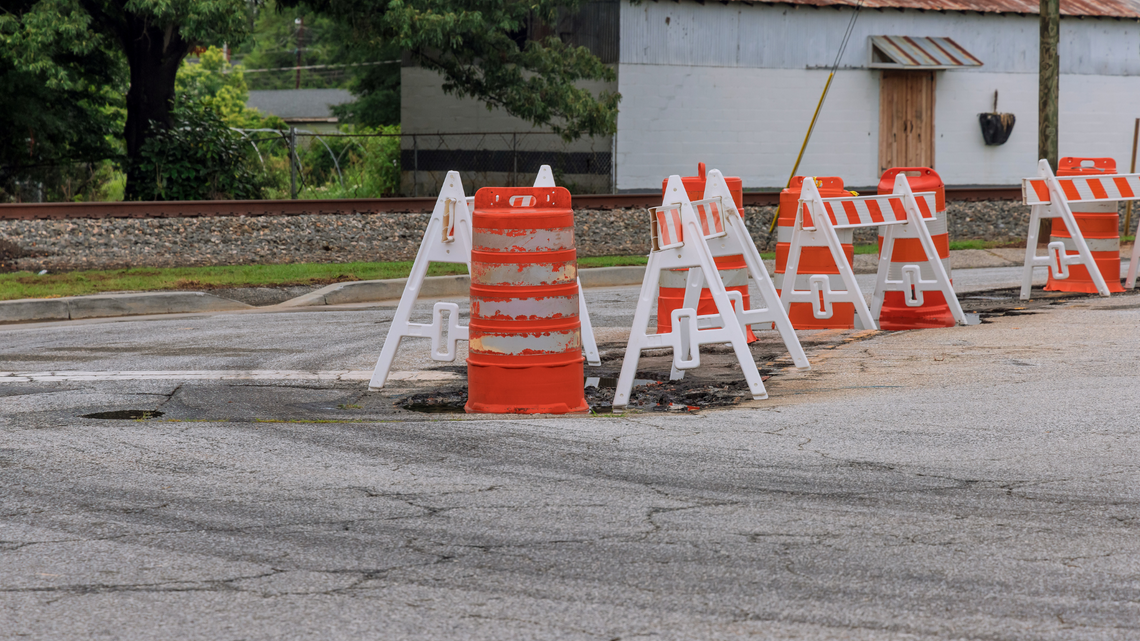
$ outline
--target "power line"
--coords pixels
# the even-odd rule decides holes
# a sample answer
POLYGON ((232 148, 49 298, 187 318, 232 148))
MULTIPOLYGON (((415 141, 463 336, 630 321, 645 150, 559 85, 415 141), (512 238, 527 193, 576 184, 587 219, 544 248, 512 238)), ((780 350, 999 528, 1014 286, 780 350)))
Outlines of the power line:
MULTIPOLYGON (((341 64, 314 65, 256 69, 241 69, 242 73, 255 73, 281 71, 286 71, 316 69, 331 69, 362 66, 367 66, 391 64, 399 63, 401 60, 391 60, 387 61, 341 64)), ((223 73, 229 73, 229 70, 224 70, 223 73)))

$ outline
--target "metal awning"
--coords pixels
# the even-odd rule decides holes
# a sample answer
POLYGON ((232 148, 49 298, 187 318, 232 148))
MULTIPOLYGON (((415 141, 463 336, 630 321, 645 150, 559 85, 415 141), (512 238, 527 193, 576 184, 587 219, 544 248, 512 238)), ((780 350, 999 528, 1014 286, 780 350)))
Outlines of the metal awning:
POLYGON ((984 64, 951 39, 942 37, 878 36, 870 36, 870 68, 883 69, 948 69, 980 67, 984 64))

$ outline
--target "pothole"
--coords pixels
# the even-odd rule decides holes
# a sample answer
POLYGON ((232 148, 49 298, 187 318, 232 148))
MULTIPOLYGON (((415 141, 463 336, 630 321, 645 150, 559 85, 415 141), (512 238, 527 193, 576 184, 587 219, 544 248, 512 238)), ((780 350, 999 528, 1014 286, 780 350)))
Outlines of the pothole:
POLYGON ((156 410, 126 409, 128 410, 119 410, 93 413, 85 415, 81 415, 81 418, 115 420, 144 420, 151 419, 163 416, 163 412, 156 410))

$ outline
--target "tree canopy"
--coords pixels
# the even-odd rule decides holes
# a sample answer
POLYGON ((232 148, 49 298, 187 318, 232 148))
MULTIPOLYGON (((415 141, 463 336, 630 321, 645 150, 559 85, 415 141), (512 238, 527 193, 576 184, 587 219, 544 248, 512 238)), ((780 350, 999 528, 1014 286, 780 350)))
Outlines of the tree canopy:
POLYGON ((304 5, 340 19, 351 27, 355 41, 379 47, 390 44, 406 52, 422 66, 439 72, 444 78, 444 90, 457 96, 474 98, 534 124, 548 127, 569 140, 585 135, 610 135, 615 129, 619 94, 602 90, 597 96, 579 84, 583 81, 615 81, 616 73, 586 48, 568 45, 554 35, 531 41, 526 35, 532 19, 555 25, 561 12, 575 10, 580 3, 569 0, 278 0, 284 6, 304 5))

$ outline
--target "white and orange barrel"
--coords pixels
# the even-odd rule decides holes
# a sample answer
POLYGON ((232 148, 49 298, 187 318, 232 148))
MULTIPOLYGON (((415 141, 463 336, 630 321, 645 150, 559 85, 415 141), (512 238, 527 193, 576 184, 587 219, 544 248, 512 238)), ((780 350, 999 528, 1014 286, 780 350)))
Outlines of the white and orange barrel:
MULTIPOLYGON (((896 178, 900 173, 905 175, 913 193, 934 192, 937 211, 934 220, 927 221, 927 228, 947 275, 952 279, 944 182, 933 169, 924 167, 891 168, 883 174, 878 185, 878 195, 892 195, 896 178)), ((955 326, 956 320, 941 291, 926 291, 922 305, 908 307, 903 291, 885 291, 879 322, 882 330, 897 330, 948 327, 955 326)), ((914 233, 902 238, 896 230, 896 239, 890 262, 888 278, 895 280, 902 278, 903 268, 907 265, 918 265, 922 280, 932 280, 934 275, 918 236, 914 233)), ((886 228, 879 227, 878 242, 880 257, 886 228)))
MULTIPOLYGON (((1091 202, 1075 203, 1070 205, 1075 220, 1109 291, 1113 293, 1124 292, 1120 277, 1121 261, 1120 254, 1119 217, 1117 202, 1091 202)), ((1088 158, 1066 157, 1058 161, 1057 176, 1073 176, 1107 174, 1116 174, 1116 164, 1113 158, 1088 158)), ((1072 264, 1067 279, 1055 279, 1050 269, 1045 291, 1056 291, 1096 293, 1097 289, 1086 266, 1079 264, 1072 264)), ((1077 253, 1077 248, 1062 218, 1053 218, 1050 240, 1062 242, 1067 253, 1077 253)))
MULTIPOLYGON (((796 212, 802 188, 804 176, 795 176, 787 189, 780 193, 776 259, 774 280, 778 293, 782 288, 796 216, 796 212)), ((828 276, 830 289, 834 291, 846 291, 846 286, 839 274, 839 270, 827 246, 807 247, 802 248, 797 278, 798 282, 793 285, 798 290, 812 289, 808 281, 813 274, 824 274, 828 276)), ((854 327, 854 305, 850 303, 834 303, 832 317, 824 319, 815 318, 811 303, 802 302, 790 304, 789 317, 794 329, 849 329, 854 327)), ((843 188, 843 180, 839 177, 816 177, 817 185, 822 198, 842 197, 852 195, 843 188)), ((853 229, 840 229, 836 231, 849 265, 854 261, 853 229)))
POLYGON ((521 188, 480 188, 474 200, 471 269, 467 413, 545 413, 556 414, 589 411, 584 395, 584 376, 573 216, 570 193, 563 187, 529 187, 521 188))
MULTIPOLYGON (((659 288, 657 315, 657 333, 666 334, 672 331, 671 315, 673 310, 681 308, 684 303, 687 269, 663 270, 659 288)), ((713 257, 725 288, 730 291, 741 292, 743 308, 750 310, 749 273, 743 254, 713 257)), ((682 177, 683 184, 690 201, 701 201, 704 197, 706 178, 706 165, 702 161, 698 166, 698 176, 682 177)), ((738 177, 724 177, 738 211, 743 215, 743 198, 742 179, 738 177)), ((717 309, 709 289, 705 286, 701 291, 697 311, 698 315, 717 314, 717 309)), ((750 327, 746 327, 746 338, 750 344, 757 340, 750 327)), ((663 184, 663 197, 669 179, 664 179, 663 184)))

